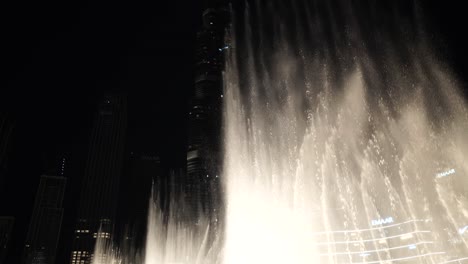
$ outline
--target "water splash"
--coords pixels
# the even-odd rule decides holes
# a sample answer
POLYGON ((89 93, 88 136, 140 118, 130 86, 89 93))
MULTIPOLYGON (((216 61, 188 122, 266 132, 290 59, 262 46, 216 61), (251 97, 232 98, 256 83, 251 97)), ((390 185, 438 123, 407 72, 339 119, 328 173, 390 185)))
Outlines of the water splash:
POLYGON ((107 261, 94 264, 127 263, 165 264, 174 263, 221 263, 228 264, 271 263, 380 263, 406 261, 412 263, 454 263, 468 259, 468 239, 464 231, 468 222, 468 138, 468 113, 466 103, 460 94, 456 80, 446 66, 434 55, 423 27, 418 5, 408 0, 412 14, 402 14, 397 3, 376 5, 373 1, 363 5, 348 0, 302 1, 257 0, 254 5, 246 5, 244 13, 235 12, 232 31, 229 36, 225 77, 225 149, 224 180, 227 206, 224 240, 209 240, 209 223, 202 219, 195 225, 180 220, 177 208, 182 208, 172 201, 170 213, 164 215, 153 197, 150 203, 146 249, 142 259, 129 262, 128 253, 119 253, 112 245, 98 243, 95 254, 108 256, 107 261))
MULTIPOLYGON (((468 240, 456 232, 468 222, 467 176, 468 138, 468 114, 466 105, 451 74, 432 54, 419 21, 409 21, 395 11, 398 7, 390 4, 390 16, 379 17, 377 10, 360 11, 348 1, 291 1, 290 5, 282 1, 256 1, 256 5, 246 6, 245 13, 234 15, 234 28, 230 37, 234 48, 230 50, 225 78, 225 125, 226 129, 225 186, 227 193, 226 239, 224 263, 379 263, 387 261, 414 261, 420 263, 442 263, 468 255, 468 240), (447 171, 455 172, 442 179, 436 176, 447 171)), ((418 17, 417 5, 412 8, 418 17)))
POLYGON ((98 236, 93 256, 93 264, 208 264, 213 264, 220 263, 220 248, 221 244, 218 236, 210 236, 210 225, 208 220, 202 217, 195 223, 186 220, 184 214, 186 207, 183 201, 171 200, 168 210, 163 210, 154 186, 149 204, 146 242, 144 251, 140 252, 136 249, 130 247, 127 251, 123 251, 119 246, 114 244, 110 238, 105 236, 98 236))
MULTIPOLYGON (((148 221, 148 226, 145 256, 145 264, 212 264, 219 263, 219 250, 214 245, 219 244, 216 237, 213 241, 209 239, 210 227, 208 219, 201 218, 194 224, 179 219, 182 211, 177 210, 177 205, 174 201, 170 206, 171 210, 167 218, 167 222, 165 222, 165 216, 159 208, 156 202, 150 202, 150 207, 148 221)), ((179 208, 184 208, 183 203, 181 203, 179 208)))

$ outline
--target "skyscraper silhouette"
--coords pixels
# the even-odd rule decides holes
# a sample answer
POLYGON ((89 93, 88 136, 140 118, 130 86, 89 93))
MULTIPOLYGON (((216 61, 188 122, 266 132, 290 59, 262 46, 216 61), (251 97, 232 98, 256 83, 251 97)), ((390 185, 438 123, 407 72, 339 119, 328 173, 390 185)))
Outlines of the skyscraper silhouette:
POLYGON ((92 262, 94 246, 97 238, 112 239, 113 230, 115 223, 116 210, 118 201, 119 182, 122 171, 122 163, 124 151, 127 121, 126 102, 126 97, 122 95, 106 95, 99 105, 90 141, 90 145, 80 199, 77 223, 76 224, 74 241, 72 249, 71 263, 83 263, 87 264, 92 262))
POLYGON ((229 13, 222 0, 207 3, 203 16, 203 25, 197 36, 195 84, 193 93, 190 101, 189 120, 189 143, 187 155, 187 193, 188 203, 193 211, 193 217, 197 218, 202 213, 209 216, 213 221, 217 222, 221 200, 221 188, 220 177, 222 162, 221 144, 222 134, 222 113, 223 91, 222 73, 224 64, 224 54, 229 47, 225 42, 225 32, 229 17, 229 13))
POLYGON ((63 202, 66 182, 66 178, 59 176, 52 176, 42 175, 36 196, 25 245, 23 260, 25 264, 54 264, 56 255, 57 246, 60 234, 61 227, 64 209, 63 208, 63 202))

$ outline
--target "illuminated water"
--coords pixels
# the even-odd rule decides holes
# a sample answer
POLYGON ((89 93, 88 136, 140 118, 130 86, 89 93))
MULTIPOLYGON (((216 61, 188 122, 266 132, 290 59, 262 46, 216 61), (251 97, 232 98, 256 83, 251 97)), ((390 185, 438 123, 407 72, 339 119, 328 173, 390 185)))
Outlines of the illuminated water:
MULTIPOLYGON (((181 224, 175 214, 170 214, 167 225, 155 204, 150 205, 149 226, 146 248, 142 258, 131 263, 161 264, 178 263, 270 264, 283 263, 461 263, 468 260, 468 109, 451 72, 432 52, 416 6, 410 16, 400 13, 396 5, 386 6, 381 10, 371 2, 360 10, 348 0, 258 1, 254 5, 245 7, 245 13, 235 13, 232 30, 228 35, 229 48, 220 50, 227 54, 225 78, 225 153, 224 180, 226 195, 226 219, 223 245, 208 242, 209 226, 205 220, 196 225, 181 224)), ((107 247, 103 252, 117 263, 125 263, 124 258, 107 247)))
MULTIPOLYGON (((218 248, 209 243, 208 235, 210 231, 210 227, 207 220, 199 220, 197 224, 193 225, 178 220, 177 213, 174 209, 168 217, 168 222, 164 223, 162 214, 155 204, 150 207, 149 220, 149 227, 147 236, 145 256, 145 264, 181 264, 185 263, 202 264, 215 263, 219 257, 219 252, 218 248)), ((170 207, 175 209, 175 203, 170 207)))
POLYGON ((101 256, 98 258, 94 258, 92 264, 187 264, 212 264, 217 263, 221 260, 220 255, 220 244, 217 237, 209 241, 210 227, 208 220, 202 218, 196 223, 191 223, 180 219, 183 214, 184 202, 172 201, 169 212, 165 212, 161 209, 153 188, 153 193, 149 204, 148 225, 145 250, 130 248, 130 252, 124 252, 115 245, 108 239, 98 239, 95 247, 94 256, 101 256))
MULTIPOLYGON (((468 222, 468 111, 452 75, 431 53, 422 27, 391 10, 386 18, 390 23, 382 25, 374 9, 356 14, 350 1, 293 1, 292 5, 281 1, 257 1, 261 6, 247 6, 244 14, 237 14, 230 40, 233 44, 227 64, 225 104, 226 154, 225 176, 226 181, 227 221, 224 263, 391 263, 439 263, 468 257, 468 234, 462 233, 468 222)), ((417 19, 417 5, 414 10, 417 19)))

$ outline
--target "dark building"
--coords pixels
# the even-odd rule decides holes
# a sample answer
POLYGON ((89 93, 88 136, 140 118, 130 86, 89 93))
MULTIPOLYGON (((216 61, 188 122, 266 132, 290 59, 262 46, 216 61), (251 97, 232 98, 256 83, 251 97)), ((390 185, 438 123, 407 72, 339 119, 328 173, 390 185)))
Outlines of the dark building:
POLYGON ((15 219, 14 218, 9 216, 4 216, 6 217, 0 217, 0 264, 1 264, 5 263, 6 257, 8 253, 8 245, 13 229, 15 219))
POLYGON ((4 183, 6 175, 6 171, 7 157, 13 129, 13 124, 10 118, 8 118, 7 114, 1 113, 0 114, 0 192, 2 192, 5 183, 4 183))
POLYGON ((132 254, 131 250, 137 248, 143 248, 145 243, 149 201, 151 194, 152 184, 163 176, 159 157, 155 155, 131 152, 126 162, 124 176, 122 177, 121 192, 119 204, 119 225, 124 233, 117 236, 123 238, 122 247, 127 256, 132 254))
POLYGON ((63 204, 66 182, 66 178, 59 176, 49 176, 43 175, 40 180, 39 187, 36 196, 31 219, 26 239, 23 259, 23 263, 28 264, 54 264, 56 255, 58 241, 59 239, 64 209, 63 204))
POLYGON ((113 230, 115 225, 116 212, 118 200, 119 183, 122 172, 122 164, 124 151, 127 120, 126 97, 121 95, 106 95, 99 105, 90 141, 90 147, 86 164, 80 199, 74 238, 71 255, 70 263, 81 263, 87 264, 92 262, 94 246, 97 238, 112 239, 113 230))
POLYGON ((212 1, 207 3, 203 16, 203 25, 197 36, 195 84, 189 107, 189 133, 187 159, 187 200, 192 210, 193 217, 198 218, 200 213, 207 215, 217 222, 221 205, 221 186, 220 179, 222 160, 221 142, 222 138, 222 122, 223 88, 222 73, 224 65, 224 53, 228 51, 229 47, 225 41, 225 33, 229 20, 229 13, 224 1, 212 1))

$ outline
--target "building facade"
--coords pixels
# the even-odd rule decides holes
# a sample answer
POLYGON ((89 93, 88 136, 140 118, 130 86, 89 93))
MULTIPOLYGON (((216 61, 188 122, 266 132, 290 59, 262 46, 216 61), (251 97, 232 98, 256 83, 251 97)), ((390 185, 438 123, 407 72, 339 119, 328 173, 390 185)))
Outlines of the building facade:
POLYGON ((63 204, 66 182, 66 178, 59 176, 52 176, 42 175, 36 196, 31 219, 26 239, 23 258, 23 263, 28 264, 54 264, 56 255, 57 247, 60 235, 62 221, 64 209, 63 204))
POLYGON ((186 183, 187 203, 191 209, 193 218, 197 219, 201 214, 207 215, 216 223, 221 214, 219 211, 222 206, 221 183, 220 179, 222 164, 222 119, 223 97, 223 85, 222 74, 224 66, 224 54, 229 48, 225 41, 225 33, 229 20, 229 12, 224 1, 208 2, 203 15, 203 25, 197 35, 195 83, 189 106, 189 131, 187 161, 187 179, 186 183))
POLYGON ((119 183, 122 172, 122 165, 125 143, 125 138, 127 122, 126 97, 122 95, 106 95, 100 103, 98 109, 90 141, 90 147, 87 160, 80 199, 79 208, 72 249, 70 263, 74 263, 87 264, 92 262, 94 248, 97 238, 112 239, 112 235, 115 223, 116 212, 118 200, 119 183))

